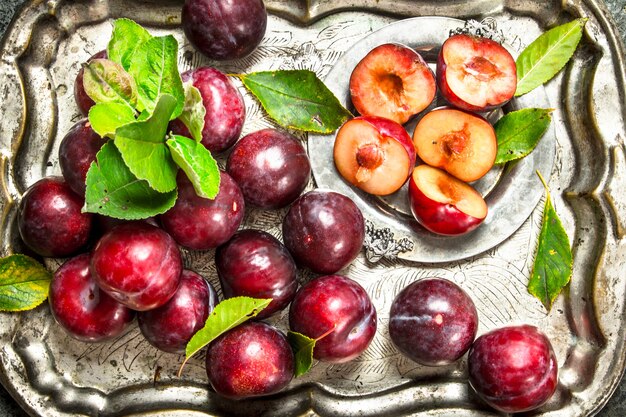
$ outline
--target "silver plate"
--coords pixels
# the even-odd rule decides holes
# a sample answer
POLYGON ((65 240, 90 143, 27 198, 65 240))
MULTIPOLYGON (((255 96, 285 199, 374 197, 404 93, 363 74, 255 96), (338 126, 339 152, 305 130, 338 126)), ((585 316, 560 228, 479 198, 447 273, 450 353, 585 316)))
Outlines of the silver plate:
MULTIPOLYGON (((368 257, 363 253, 343 272, 364 285, 378 309, 379 329, 369 349, 354 361, 341 365, 316 364, 308 375, 293 381, 287 390, 271 397, 237 402, 220 399, 209 389, 201 356, 190 361, 182 378, 174 376, 183 358, 157 351, 144 341, 136 327, 113 342, 93 345, 73 341, 54 323, 45 304, 29 313, 0 314, 0 380, 27 412, 37 416, 97 415, 102 416, 141 415, 179 416, 202 415, 334 415, 357 416, 390 415, 497 415, 473 396, 466 382, 466 360, 441 368, 425 368, 403 358, 388 340, 388 311, 393 298, 407 283, 431 275, 446 277, 461 285, 473 298, 480 314, 480 333, 514 322, 538 325, 552 339, 560 367, 559 387, 556 395, 537 413, 552 416, 591 416, 603 406, 619 381, 626 363, 625 328, 626 277, 626 149, 624 145, 626 109, 622 98, 626 81, 623 50, 599 0, 552 2, 520 0, 445 0, 335 0, 268 0, 269 30, 260 48, 249 58, 216 66, 229 73, 285 68, 309 68, 325 79, 335 64, 365 36, 402 18, 435 15, 463 18, 489 16, 482 24, 497 32, 517 52, 552 25, 581 16, 589 18, 582 43, 573 60, 562 73, 544 88, 548 103, 554 109, 555 154, 551 172, 542 172, 548 178, 554 203, 569 234, 575 255, 574 277, 549 314, 526 290, 543 207, 524 197, 523 204, 533 208, 531 215, 506 241, 466 259, 433 264, 397 259, 416 237, 391 228, 387 220, 372 215, 368 228, 368 257)), ((0 51, 0 85, 2 92, 0 128, 2 255, 23 250, 15 228, 16 203, 27 186, 46 175, 59 173, 57 153, 60 139, 79 116, 72 97, 72 85, 80 62, 104 48, 111 32, 110 19, 128 17, 139 21, 155 33, 173 33, 181 43, 181 69, 208 63, 186 44, 180 28, 180 0, 33 0, 22 9, 7 32, 0 51)), ((279 237, 283 211, 248 211, 244 225, 265 230, 279 237)), ((184 252, 185 263, 217 284, 212 252, 184 252)), ((247 117, 245 133, 272 125, 254 99, 246 94, 247 117)), ((447 20, 425 19, 411 31, 435 34, 447 20)), ((285 312, 271 321, 285 330, 285 312)), ((61 260, 52 260, 48 264, 53 270, 61 260)), ((300 280, 308 280, 311 274, 301 273, 300 280)))
MULTIPOLYGON (((536 172, 551 173, 555 152, 555 132, 553 127, 547 131, 534 152, 521 160, 503 166, 495 166, 481 179, 472 185, 483 194, 489 208, 489 214, 479 228, 469 234, 453 237, 435 235, 421 227, 412 216, 409 209, 407 184, 394 194, 382 198, 369 195, 348 184, 337 171, 333 162, 333 137, 316 135, 309 135, 308 147, 317 186, 336 190, 352 198, 361 208, 373 224, 383 224, 395 236, 405 240, 405 250, 396 252, 399 258, 419 262, 448 262, 471 257, 492 248, 511 236, 528 219, 545 191, 536 172)), ((497 28, 477 22, 467 23, 461 20, 443 17, 416 17, 391 24, 363 38, 341 57, 326 77, 324 82, 345 106, 354 112, 350 102, 349 85, 349 75, 361 59, 376 46, 391 42, 401 43, 419 51, 434 70, 438 52, 443 42, 453 33, 464 31, 485 36, 500 37, 497 28)), ((527 108, 550 108, 545 91, 541 88, 511 101, 505 108, 506 112, 527 108)), ((442 98, 438 97, 422 114, 432 108, 447 105, 442 98)), ((368 242, 367 253, 371 261, 377 260, 376 251, 368 242)), ((407 123, 406 128, 411 136, 420 116, 407 123)), ((494 122, 501 115, 500 111, 484 115, 494 122)))

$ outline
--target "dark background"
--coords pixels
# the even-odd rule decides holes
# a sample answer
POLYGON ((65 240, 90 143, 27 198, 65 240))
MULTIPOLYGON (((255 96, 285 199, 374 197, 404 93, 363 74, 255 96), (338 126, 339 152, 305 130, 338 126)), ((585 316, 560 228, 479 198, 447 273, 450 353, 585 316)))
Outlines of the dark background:
MULTIPOLYGON (((605 417, 626 417, 626 378, 623 378, 619 387, 603 410, 598 413, 598 416, 605 417)), ((606 0, 605 2, 614 19, 615 22, 620 31, 622 40, 626 45, 626 0, 606 0)), ((27 0, 0 0, 0 38, 3 35, 9 23, 18 9, 27 0)), ((29 415, 21 409, 0 384, 0 416, 5 417, 26 417, 29 415)))

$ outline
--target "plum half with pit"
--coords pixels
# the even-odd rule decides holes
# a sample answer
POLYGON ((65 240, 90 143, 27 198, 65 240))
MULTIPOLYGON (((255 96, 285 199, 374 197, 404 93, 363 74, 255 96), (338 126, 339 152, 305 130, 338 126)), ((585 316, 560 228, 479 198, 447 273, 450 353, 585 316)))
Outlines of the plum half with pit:
MULTIPOLYGON (((245 105, 242 95, 228 77, 220 71, 211 67, 201 67, 181 73, 182 82, 190 83, 199 90, 206 111, 202 133, 202 144, 213 153, 219 153, 223 152, 232 146, 240 136, 245 120, 245 105)), ((189 130, 180 119, 176 119, 170 123, 170 128, 176 134, 191 137, 189 130)))
POLYGON ((240 187, 247 203, 265 209, 275 209, 284 207, 293 202, 302 192, 308 183, 311 172, 311 166, 306 151, 298 139, 286 132, 274 129, 264 129, 249 134, 242 138, 234 147, 227 161, 227 171, 240 187))
POLYGON ((181 18, 182 27, 187 38, 195 48, 211 59, 218 60, 232 60, 242 58, 251 53, 261 42, 265 33, 267 24, 267 13, 262 0, 186 0, 183 6, 181 18))
POLYGON ((174 206, 160 217, 162 227, 181 245, 194 250, 206 250, 217 247, 230 239, 235 233, 243 220, 245 208, 244 198, 236 182, 225 171, 220 171, 220 187, 217 196, 213 199, 209 199, 198 196, 190 180, 180 171, 177 177, 178 191, 178 197, 174 206))
POLYGON ((486 219, 488 212, 488 207, 482 196, 470 185, 458 179, 439 169, 426 165, 419 165, 414 170, 409 182, 409 200, 411 211, 416 220, 426 229, 437 234, 453 236, 468 233, 476 229, 486 219))
POLYGON ((349 361, 357 357, 368 347, 376 332, 377 324, 377 316, 376 311, 366 291, 356 281, 341 275, 326 275, 314 279, 302 287, 296 295, 291 305, 289 313, 289 325, 291 330, 317 340, 313 354, 316 359, 336 363, 341 363, 349 361))
POLYGON ((515 413, 529 411, 539 407, 549 400, 555 391, 558 383, 558 363, 550 341, 547 336, 534 326, 520 325, 495 329, 479 337, 470 348, 468 358, 469 380, 470 385, 485 402, 497 410, 507 413, 515 413))
POLYGON ((388 195, 398 190, 404 184, 414 168, 416 159, 415 149, 411 138, 402 125, 385 118, 373 116, 360 116, 352 119, 343 124, 337 133, 334 145, 333 154, 335 166, 342 177, 351 184, 368 193, 375 195, 388 195))
POLYGON ((23 195, 18 207, 17 222, 20 235, 24 243, 37 254, 48 257, 63 257, 75 254, 86 245, 89 239, 92 226, 92 214, 81 212, 85 199, 72 191, 70 187, 62 177, 52 176, 41 179, 29 187, 23 195))
POLYGON ((156 308, 166 303, 175 293, 179 283, 182 270, 182 260, 177 244, 164 230, 144 222, 132 222, 115 227, 98 241, 92 253, 91 270, 97 284, 113 298, 134 310, 143 311, 156 308))
POLYGON ((429 112, 418 123, 413 134, 413 140, 417 154, 424 163, 444 170, 462 181, 470 182, 480 179, 493 167, 497 152, 497 141, 494 129, 490 123, 480 116, 460 110, 443 107, 429 112))
POLYGON ((332 274, 347 266, 359 253, 363 244, 365 233, 364 219, 361 211, 355 203, 349 198, 336 192, 321 190, 315 190, 302 195, 293 203, 283 221, 282 229, 284 242, 297 264, 308 268, 314 272, 322 274, 332 274))
POLYGON ((48 300, 51 312, 57 323, 67 331, 72 337, 85 342, 101 342, 109 340, 123 333, 135 317, 135 312, 112 298, 98 287, 90 271, 90 254, 82 254, 68 260, 56 271, 50 284, 48 300))
POLYGON ((237 399, 267 395, 278 392, 287 386, 293 377, 294 369, 294 356, 291 348, 285 336, 274 327, 262 322, 249 322, 241 325, 220 336, 209 345, 206 356, 206 368, 209 381, 216 392, 221 395, 230 398, 237 399))
POLYGON ((212 285, 205 280, 202 276, 191 270, 183 270, 177 290, 167 303, 155 309, 137 313, 138 324, 142 334, 152 345, 163 351, 173 353, 184 353, 187 344, 194 334, 204 326, 206 320, 217 304, 217 294, 212 285))
POLYGON ((412 117, 427 108, 434 99, 436 92, 436 83, 434 74, 420 54, 403 44, 387 43, 374 48, 359 62, 352 72, 349 83, 350 96, 353 104, 358 112, 364 116, 378 116, 388 118, 400 124, 404 124, 412 117))
POLYGON ((442 45, 437 62, 437 84, 442 95, 448 103, 458 108, 470 111, 481 112, 495 109, 504 105, 514 96, 517 86, 517 74, 515 61, 509 52, 499 43, 487 38, 465 34, 458 34, 450 37, 442 45))
POLYGON ((265 318, 285 308, 292 300, 297 290, 296 271, 296 265, 288 251, 280 241, 268 233, 263 231, 247 229, 237 232, 228 242, 217 248, 215 255, 217 270, 223 293, 225 298, 240 296, 246 296, 254 298, 271 298, 272 302, 256 316, 260 319, 265 318))
POLYGON ((85 196, 86 184, 86 176, 92 162, 96 161, 96 156, 101 147, 108 141, 95 133, 87 119, 82 119, 73 126, 64 137, 61 142, 59 148, 59 163, 62 174, 70 188, 77 194, 81 196, 85 196))
POLYGON ((469 295, 453 282, 440 278, 428 278, 411 283, 400 292, 393 302, 390 312, 389 330, 391 339, 398 349, 406 356, 422 365, 433 366, 447 365, 459 359, 470 347, 475 338, 478 326, 478 315, 474 304, 469 295))

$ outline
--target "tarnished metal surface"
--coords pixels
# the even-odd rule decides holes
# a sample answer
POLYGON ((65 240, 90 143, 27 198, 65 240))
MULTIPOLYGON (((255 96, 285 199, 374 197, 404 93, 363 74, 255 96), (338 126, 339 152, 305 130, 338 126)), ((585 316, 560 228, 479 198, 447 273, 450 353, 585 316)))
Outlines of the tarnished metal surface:
MULTIPOLYGON (((433 275, 449 278, 463 287, 474 299, 480 315, 480 333, 511 323, 529 323, 539 326, 551 337, 561 369, 557 394, 538 413, 550 416, 590 416, 603 405, 618 382, 626 361, 625 330, 626 266, 626 168, 624 83, 625 79, 624 54, 602 8, 597 1, 426 1, 274 0, 265 2, 271 12, 267 35, 259 49, 247 59, 215 66, 229 73, 285 68, 311 68, 337 88, 344 88, 350 69, 345 62, 362 51, 361 39, 380 40, 380 33, 412 43, 432 43, 434 49, 448 30, 463 24, 449 19, 425 18, 371 34, 402 18, 430 15, 482 20, 486 16, 514 51, 519 51, 549 26, 581 16, 589 18, 583 40, 572 62, 536 96, 515 101, 510 108, 534 105, 555 108, 551 134, 527 163, 538 164, 549 182, 555 206, 570 236, 575 256, 573 281, 549 313, 525 291, 541 219, 541 192, 532 191, 538 182, 508 184, 512 167, 496 175, 483 192, 502 195, 499 208, 524 213, 523 219, 508 224, 493 216, 493 235, 504 235, 502 243, 491 241, 491 233, 471 243, 441 239, 431 258, 416 258, 414 254, 432 243, 401 213, 381 213, 382 202, 357 198, 368 219, 368 249, 344 272, 364 285, 378 309, 379 329, 370 348, 352 363, 338 365, 316 364, 310 374, 292 382, 288 390, 268 398, 237 402, 217 398, 208 387, 202 357, 191 360, 182 379, 174 375, 183 358, 159 352, 144 341, 136 327, 110 344, 91 345, 70 340, 52 320, 46 304, 29 313, 0 315, 0 379, 30 414, 43 416, 156 414, 170 416, 215 414, 262 415, 496 415, 474 397, 466 382, 466 360, 441 368, 424 368, 402 357, 389 341, 387 328, 390 303, 398 292, 411 281, 433 275)), ((110 20, 122 16, 138 20, 154 33, 173 33, 182 44, 180 69, 211 63, 199 56, 186 43, 180 29, 180 1, 70 0, 33 1, 24 8, 7 32, 0 60, 0 133, 2 233, 2 254, 23 250, 15 226, 16 203, 27 186, 43 176, 59 173, 57 150, 62 136, 79 117, 72 93, 74 78, 81 62, 105 46, 111 31, 110 20)), ((279 237, 283 211, 248 211, 244 225, 267 230, 279 237)), ((184 252, 185 263, 217 284, 212 252, 184 252)), ((317 182, 332 165, 318 163, 331 136, 301 138, 308 142, 317 182)), ((248 116, 243 133, 272 125, 254 99, 245 94, 248 116)), ((285 330, 285 312, 272 321, 285 330)), ((336 180, 323 186, 341 187, 336 180)), ((306 281, 311 275, 303 272, 299 278, 306 281)), ((334 91, 343 100, 346 91, 334 91)), ((59 261, 48 262, 53 269, 59 261)))

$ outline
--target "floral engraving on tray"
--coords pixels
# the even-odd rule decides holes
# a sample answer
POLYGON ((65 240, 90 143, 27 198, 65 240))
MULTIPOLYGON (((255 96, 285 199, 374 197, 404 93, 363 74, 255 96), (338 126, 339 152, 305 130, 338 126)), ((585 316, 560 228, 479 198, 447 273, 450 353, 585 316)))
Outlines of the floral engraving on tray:
POLYGON ((464 26, 451 31, 450 32, 450 36, 458 34, 466 34, 484 37, 491 39, 502 44, 505 40, 505 36, 502 31, 498 30, 496 20, 492 17, 488 17, 480 21, 470 19, 465 22, 464 26))
POLYGON ((365 235, 364 244, 366 259, 374 264, 384 258, 391 260, 397 259, 398 254, 412 250, 415 244, 408 238, 395 239, 394 234, 388 227, 376 229, 373 222, 366 220, 365 235))

